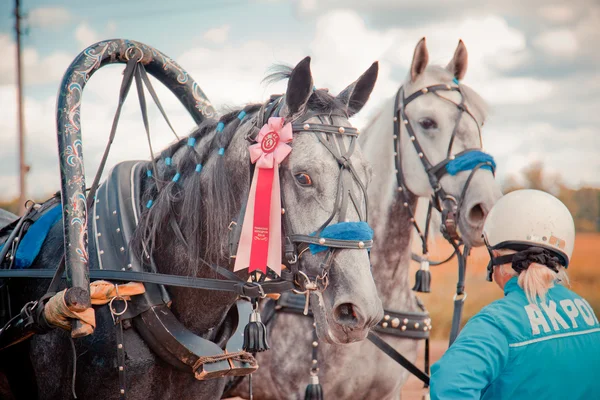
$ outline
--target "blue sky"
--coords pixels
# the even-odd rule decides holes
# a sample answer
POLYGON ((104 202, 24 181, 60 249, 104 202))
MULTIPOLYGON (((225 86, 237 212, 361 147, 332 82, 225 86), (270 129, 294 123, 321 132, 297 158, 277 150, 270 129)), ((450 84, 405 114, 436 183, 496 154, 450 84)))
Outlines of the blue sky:
MULTIPOLYGON (((445 65, 453 54, 458 39, 463 38, 469 52, 469 67, 464 82, 480 93, 493 109, 484 131, 485 148, 497 158, 501 180, 537 160, 543 161, 551 172, 559 173, 569 186, 600 185, 600 75, 597 45, 600 41, 600 5, 594 0, 553 1, 479 0, 423 0, 418 2, 401 0, 300 0, 292 2, 272 0, 238 1, 116 1, 22 0, 27 33, 24 39, 27 159, 32 168, 28 180, 31 195, 44 195, 59 189, 54 117, 57 87, 70 61, 88 45, 106 38, 131 38, 155 47, 178 61, 194 77, 218 108, 263 100, 283 86, 267 87, 260 84, 268 66, 279 61, 293 65, 306 55, 313 56, 312 69, 316 85, 337 92, 354 80, 375 60, 380 60, 381 71, 377 86, 366 109, 355 120, 359 128, 387 98, 393 95, 406 75, 417 39, 427 36, 431 62, 445 65)), ((0 156, 0 200, 17 195, 17 155, 12 0, 0 3, 0 156)), ((110 128, 122 67, 109 67, 95 74, 84 91, 82 116, 84 137, 84 154, 88 171, 93 173, 110 128)), ((135 101, 128 101, 111 161, 147 157, 147 149, 141 145, 143 129, 135 101)), ((191 121, 172 96, 161 89, 161 97, 179 132, 191 130, 191 121)), ((152 132, 158 148, 172 139, 157 114, 152 112, 152 132)))

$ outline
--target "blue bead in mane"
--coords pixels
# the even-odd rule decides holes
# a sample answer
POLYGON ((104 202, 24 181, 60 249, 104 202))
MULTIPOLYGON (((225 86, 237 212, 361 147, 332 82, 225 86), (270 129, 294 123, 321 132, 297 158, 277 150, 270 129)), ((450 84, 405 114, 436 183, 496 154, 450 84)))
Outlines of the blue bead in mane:
POLYGON ((246 116, 246 112, 245 111, 241 111, 238 115, 237 117, 240 121, 244 119, 243 118, 246 116))
POLYGON ((218 154, 222 156, 223 154, 224 156, 225 149, 223 148, 219 148, 218 153, 218 154))
POLYGON ((460 84, 458 79, 455 77, 454 76, 453 81, 454 83, 458 85, 460 84))
POLYGON ((149 208, 147 209, 151 208, 152 204, 153 204, 153 200, 151 199, 147 202, 146 207, 147 208, 149 208))
POLYGON ((220 122, 217 124, 216 131, 218 133, 222 132, 225 126, 226 125, 222 122, 220 122))
POLYGON ((486 169, 490 171, 495 172, 496 164, 492 156, 488 154, 481 151, 470 151, 460 156, 449 162, 446 166, 447 172, 451 175, 455 175, 462 171, 466 171, 471 170, 479 164, 484 163, 489 163, 492 165, 485 165, 480 168, 482 169, 486 169))
POLYGON ((197 164, 195 170, 198 173, 200 173, 202 169, 202 164, 197 164))
POLYGON ((165 160, 165 165, 170 166, 172 165, 172 161, 171 157, 166 157, 165 160))
MULTIPOLYGON (((24 236, 19 242, 15 257, 14 267, 18 269, 29 268, 37 256, 52 226, 61 220, 62 216, 62 208, 60 205, 56 205, 41 216, 30 226, 24 236)), ((0 245, 0 249, 4 246, 0 245)))
MULTIPOLYGON (((342 222, 337 224, 329 225, 321 231, 320 237, 327 239, 354 240, 363 241, 372 240, 374 232, 370 226, 365 222, 342 222)), ((328 249, 329 247, 315 244, 309 244, 309 249, 313 255, 328 249)), ((313 236, 317 233, 315 232, 310 235, 313 236)))
POLYGON ((181 176, 179 172, 177 172, 172 179, 173 182, 177 182, 179 180, 180 176, 181 176))
POLYGON ((152 170, 148 169, 147 172, 147 177, 152 177, 152 170))
POLYGON ((195 145, 196 141, 197 140, 193 137, 189 137, 191 138, 188 138, 187 145, 191 147, 193 147, 195 145))

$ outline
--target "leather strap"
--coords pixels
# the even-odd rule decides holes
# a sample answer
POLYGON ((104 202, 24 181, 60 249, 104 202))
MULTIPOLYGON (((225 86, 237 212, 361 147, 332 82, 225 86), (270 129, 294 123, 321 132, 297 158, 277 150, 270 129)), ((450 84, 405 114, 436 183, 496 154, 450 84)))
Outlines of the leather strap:
MULTIPOLYGON (((265 294, 276 293, 281 293, 296 288, 295 284, 289 279, 267 281, 261 284, 241 281, 234 281, 206 278, 190 277, 157 273, 130 271, 98 270, 90 270, 90 279, 101 279, 121 281, 130 281, 146 283, 150 283, 189 288, 233 292, 241 296, 252 297, 260 297, 265 294)), ((25 278, 46 279, 53 278, 55 271, 50 269, 27 269, 23 270, 0 270, 0 278, 25 278)))
POLYGON ((314 236, 296 234, 289 236, 292 242, 299 243, 305 243, 324 246, 332 248, 353 249, 366 249, 371 248, 373 244, 373 240, 368 240, 362 241, 363 245, 361 248, 359 244, 361 241, 337 239, 321 238, 314 236), (324 244, 319 241, 323 239, 325 239, 324 244))
POLYGON ((116 317, 115 320, 116 328, 117 350, 117 362, 118 366, 119 386, 119 400, 125 400, 126 398, 127 385, 126 376, 125 354, 124 343, 123 326, 120 317, 116 317))
POLYGON ((371 331, 368 335, 368 340, 369 340, 382 351, 399 364, 411 373, 428 386, 430 381, 430 377, 422 371, 416 366, 402 355, 375 333, 371 331))

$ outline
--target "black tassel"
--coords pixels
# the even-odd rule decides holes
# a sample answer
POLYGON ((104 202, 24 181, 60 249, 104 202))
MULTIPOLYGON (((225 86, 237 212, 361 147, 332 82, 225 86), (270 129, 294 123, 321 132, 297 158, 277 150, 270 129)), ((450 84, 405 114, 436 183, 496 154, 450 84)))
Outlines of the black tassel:
POLYGON ((305 400, 323 400, 324 396, 323 395, 323 391, 322 387, 319 382, 319 379, 317 375, 311 375, 310 384, 306 386, 305 396, 305 400))
POLYGON ((422 260, 420 269, 416 272, 415 283, 414 287, 411 290, 424 293, 430 293, 431 274, 429 268, 429 262, 426 260, 422 260))
POLYGON ((260 314, 257 310, 253 310, 250 316, 250 319, 244 330, 244 340, 243 349, 250 353, 262 352, 267 350, 270 348, 267 341, 267 331, 265 325, 261 322, 260 314))

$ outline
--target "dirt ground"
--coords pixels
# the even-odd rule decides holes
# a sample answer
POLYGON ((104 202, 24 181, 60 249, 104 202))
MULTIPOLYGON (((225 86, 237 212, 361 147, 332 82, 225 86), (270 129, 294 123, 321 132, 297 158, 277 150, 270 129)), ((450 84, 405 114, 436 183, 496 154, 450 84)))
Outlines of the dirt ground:
MULTIPOLYGON (((422 400, 422 398, 424 391, 422 382, 413 376, 411 376, 403 387, 402 394, 402 400, 422 400)), ((430 343, 430 364, 432 364, 440 358, 448 347, 448 342, 445 340, 435 340, 430 343)), ((424 342, 421 342, 418 355, 417 366, 422 369, 424 364, 423 355, 423 350, 424 342)), ((224 400, 245 400, 239 397, 226 399, 224 400)))
MULTIPOLYGON (((411 375, 411 376, 402 388, 402 400, 421 400, 424 392, 423 385, 421 381, 411 375)), ((447 340, 435 340, 430 342, 430 365, 436 362, 444 353, 448 346, 447 340)), ((421 342, 418 354, 417 366, 422 369, 424 364, 423 355, 423 350, 424 342, 421 342)))

